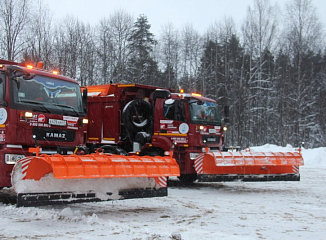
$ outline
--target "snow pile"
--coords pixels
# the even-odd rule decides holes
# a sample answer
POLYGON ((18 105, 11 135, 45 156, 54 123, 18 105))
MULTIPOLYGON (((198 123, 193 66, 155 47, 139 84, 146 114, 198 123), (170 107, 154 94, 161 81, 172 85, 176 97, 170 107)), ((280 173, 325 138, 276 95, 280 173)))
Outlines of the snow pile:
POLYGON ((305 166, 310 167, 326 167, 326 147, 319 147, 321 148, 309 149, 303 149, 302 154, 305 162, 305 166))
POLYGON ((84 216, 80 210, 74 210, 69 207, 65 207, 59 214, 58 212, 58 220, 64 220, 68 222, 81 222, 81 223, 94 225, 95 224, 100 224, 100 222, 97 215, 94 213, 90 216, 84 216))
MULTIPOLYGON (((307 167, 326 167, 326 147, 319 147, 321 148, 309 149, 302 148, 302 154, 304 161, 304 166, 307 167)), ((292 147, 290 144, 285 147, 278 146, 270 144, 265 144, 267 145, 253 147, 249 148, 253 151, 259 152, 293 152, 298 150, 299 149, 292 147)))
POLYGON ((23 219, 20 221, 29 221, 33 220, 40 221, 48 221, 52 222, 61 221, 68 223, 70 222, 82 224, 87 225, 101 224, 98 216, 94 213, 87 216, 79 210, 74 210, 69 207, 64 208, 60 212, 54 209, 30 208, 18 208, 13 205, 5 205, 0 202, 0 214, 4 216, 10 216, 16 218, 23 219))
POLYGON ((266 144, 262 146, 260 146, 250 147, 250 150, 258 152, 260 151, 261 152, 294 152, 298 150, 297 148, 294 148, 290 145, 289 144, 285 147, 275 145, 271 144, 266 144))

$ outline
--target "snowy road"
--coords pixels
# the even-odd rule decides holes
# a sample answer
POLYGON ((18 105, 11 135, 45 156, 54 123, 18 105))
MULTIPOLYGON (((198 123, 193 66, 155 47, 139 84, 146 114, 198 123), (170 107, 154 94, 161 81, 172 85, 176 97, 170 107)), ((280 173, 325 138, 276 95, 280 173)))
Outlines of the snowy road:
POLYGON ((169 197, 160 198, 142 199, 97 203, 77 204, 52 207, 30 208, 17 208, 13 206, 0 204, 0 239, 278 239, 325 239, 326 233, 326 168, 312 168, 304 167, 300 169, 301 175, 301 182, 293 182, 245 183, 239 182, 211 184, 197 184, 193 187, 184 188, 178 187, 169 187, 169 197))

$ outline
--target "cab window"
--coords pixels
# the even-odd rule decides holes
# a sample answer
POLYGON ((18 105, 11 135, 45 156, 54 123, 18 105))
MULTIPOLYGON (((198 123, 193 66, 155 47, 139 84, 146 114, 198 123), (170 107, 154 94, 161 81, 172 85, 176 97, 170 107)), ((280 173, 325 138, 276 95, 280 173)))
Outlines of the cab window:
POLYGON ((0 75, 0 104, 3 104, 4 103, 5 95, 5 90, 4 92, 5 86, 5 76, 2 72, 0 75))
POLYGON ((163 114, 164 118, 174 120, 180 121, 184 121, 185 117, 184 116, 184 103, 179 100, 178 100, 169 99, 164 102, 163 110, 163 114))

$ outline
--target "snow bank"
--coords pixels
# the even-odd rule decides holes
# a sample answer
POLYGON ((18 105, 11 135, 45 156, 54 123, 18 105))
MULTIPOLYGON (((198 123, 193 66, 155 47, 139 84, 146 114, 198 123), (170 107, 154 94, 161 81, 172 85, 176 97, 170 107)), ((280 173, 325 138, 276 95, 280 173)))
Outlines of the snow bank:
MULTIPOLYGON (((304 166, 307 167, 326 167, 326 147, 321 147, 319 148, 311 149, 307 149, 303 148, 302 150, 302 154, 304 161, 304 166)), ((277 146, 272 144, 265 144, 267 145, 253 147, 249 148, 253 151, 270 152, 292 152, 297 151, 297 148, 292 147, 291 145, 287 145, 286 147, 277 146)))
POLYGON ((249 147, 253 151, 259 152, 257 151, 266 152, 292 152, 297 151, 297 149, 292 147, 292 146, 288 144, 286 147, 283 147, 271 144, 266 144, 262 146, 249 147))
POLYGON ((321 148, 309 149, 303 149, 302 154, 305 162, 305 166, 310 167, 326 167, 326 147, 319 147, 321 148))
POLYGON ((31 207, 29 208, 23 208, 25 207, 18 208, 13 205, 5 205, 0 202, 0 215, 5 216, 9 216, 12 218, 20 218, 22 222, 35 220, 38 221, 49 221, 53 223, 57 222, 72 223, 76 223, 84 225, 92 225, 101 224, 98 217, 95 213, 87 215, 83 214, 79 209, 74 210, 69 207, 64 208, 60 212, 60 209, 36 208, 31 207))

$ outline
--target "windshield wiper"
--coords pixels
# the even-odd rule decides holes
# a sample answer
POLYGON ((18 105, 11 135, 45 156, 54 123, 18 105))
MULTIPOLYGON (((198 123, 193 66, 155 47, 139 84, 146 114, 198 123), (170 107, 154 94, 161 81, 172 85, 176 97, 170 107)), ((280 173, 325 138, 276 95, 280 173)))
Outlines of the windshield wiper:
POLYGON ((25 99, 21 99, 23 100, 19 100, 18 102, 23 103, 27 103, 34 104, 39 106, 45 110, 46 110, 46 112, 50 113, 50 110, 46 107, 45 107, 43 103, 38 101, 25 99))
POLYGON ((71 110, 73 110, 74 113, 78 116, 79 116, 79 114, 75 109, 74 107, 68 105, 55 103, 51 103, 54 105, 60 107, 67 108, 71 110))
POLYGON ((23 100, 19 100, 19 102, 30 103, 34 104, 43 105, 41 102, 33 100, 25 99, 21 99, 23 100))
POLYGON ((212 121, 208 119, 193 119, 193 122, 205 125, 221 125, 221 122, 219 121, 214 121, 214 120, 212 121))

